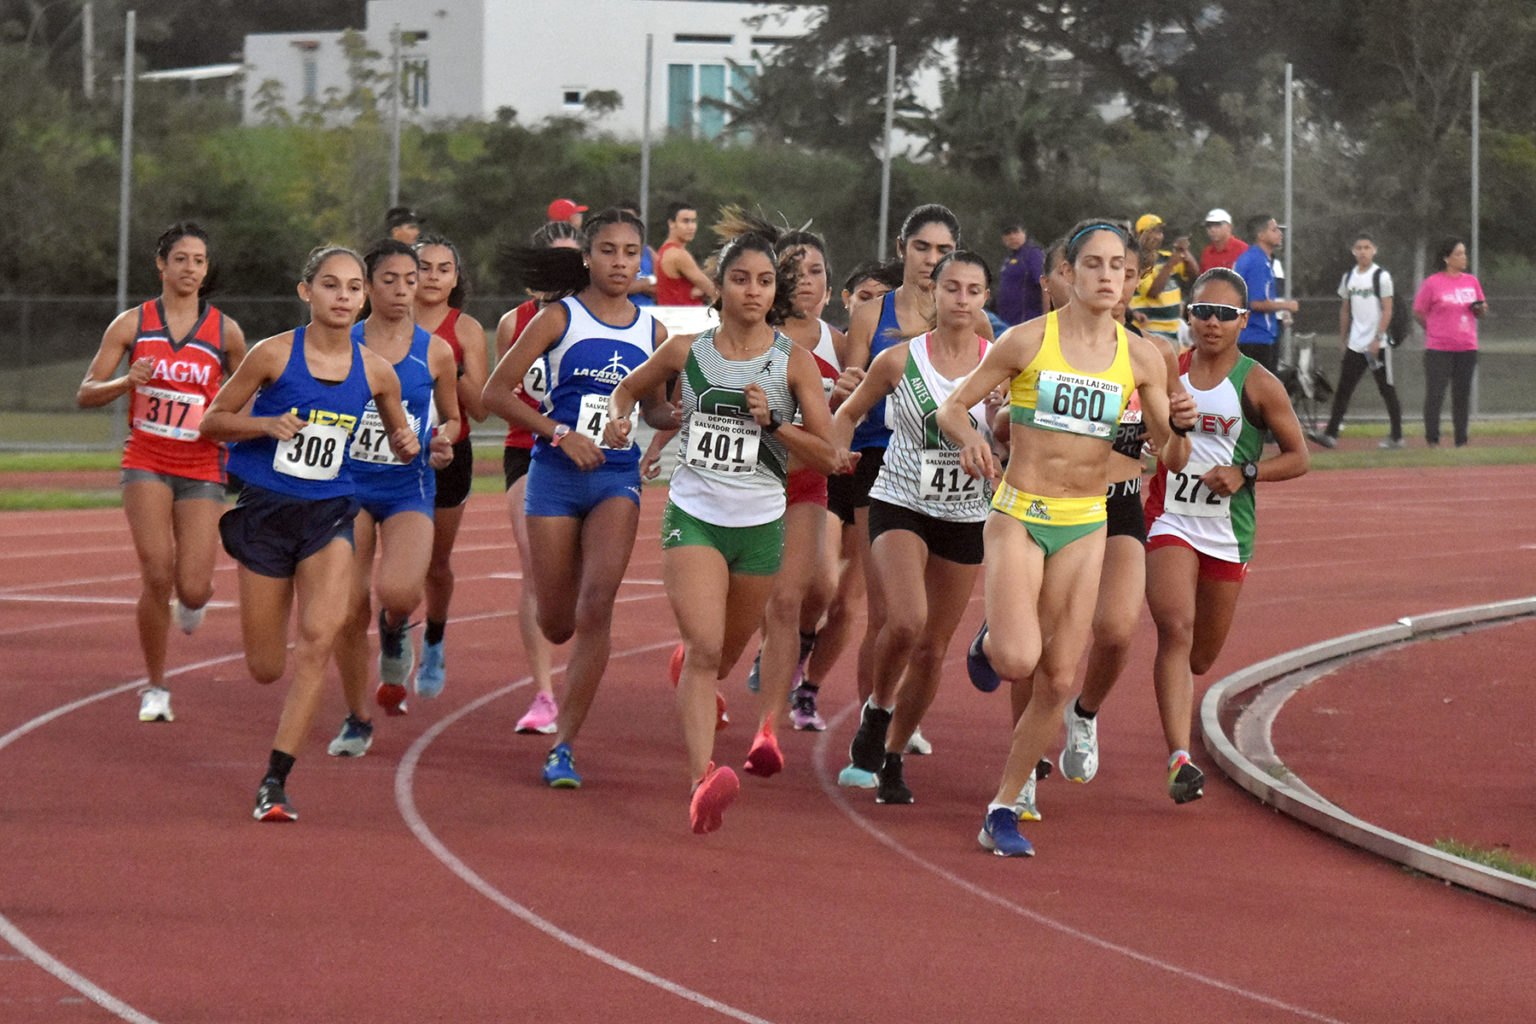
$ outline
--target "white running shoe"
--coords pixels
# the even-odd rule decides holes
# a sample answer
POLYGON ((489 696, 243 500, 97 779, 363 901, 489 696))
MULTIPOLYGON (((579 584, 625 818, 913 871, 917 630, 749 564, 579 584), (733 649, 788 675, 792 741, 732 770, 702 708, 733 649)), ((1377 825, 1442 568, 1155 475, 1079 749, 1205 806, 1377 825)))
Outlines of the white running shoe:
POLYGON ((914 729, 905 748, 905 754, 925 756, 931 755, 933 750, 932 745, 922 734, 919 727, 914 729))
POLYGON ((1060 766, 1064 777, 1080 783, 1086 783, 1092 780, 1097 770, 1099 758, 1096 730, 1096 718, 1084 718, 1076 713, 1076 706, 1075 701, 1069 702, 1064 711, 1064 720, 1066 727, 1066 741, 1060 757, 1060 766))
POLYGON ((208 605, 193 609, 187 608, 177 596, 172 603, 173 614, 177 625, 185 634, 192 635, 203 621, 208 605))
POLYGON ((170 691, 164 688, 151 686, 145 688, 142 693, 139 715, 140 722, 173 722, 174 718, 170 703, 170 691))
POLYGON ((1024 786, 1014 806, 1014 811, 1019 821, 1041 821, 1042 817, 1036 805, 1036 776, 1032 774, 1024 786))

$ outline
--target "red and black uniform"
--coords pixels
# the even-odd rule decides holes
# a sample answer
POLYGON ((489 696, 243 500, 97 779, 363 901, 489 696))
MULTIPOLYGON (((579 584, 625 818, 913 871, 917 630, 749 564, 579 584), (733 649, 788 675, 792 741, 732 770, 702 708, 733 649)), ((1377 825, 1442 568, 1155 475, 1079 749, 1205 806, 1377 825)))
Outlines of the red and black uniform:
MULTIPOLYGON (((473 450, 470 438, 470 417, 463 409, 462 404, 459 430, 453 441, 453 458, 449 465, 436 471, 436 492, 434 501, 436 508, 455 508, 465 504, 473 482, 473 450)), ((463 311, 451 306, 441 323, 431 332, 446 341, 451 349, 457 370, 462 376, 463 366, 463 349, 457 334, 457 323, 463 311)))
POLYGON ((199 319, 187 337, 178 341, 170 336, 161 299, 145 302, 139 309, 139 323, 130 355, 130 364, 146 357, 154 360, 151 380, 136 387, 130 395, 129 426, 122 462, 124 468, 218 483, 224 482, 225 446, 201 438, 199 428, 204 414, 228 372, 227 354, 222 345, 224 314, 210 305, 202 304, 199 319))

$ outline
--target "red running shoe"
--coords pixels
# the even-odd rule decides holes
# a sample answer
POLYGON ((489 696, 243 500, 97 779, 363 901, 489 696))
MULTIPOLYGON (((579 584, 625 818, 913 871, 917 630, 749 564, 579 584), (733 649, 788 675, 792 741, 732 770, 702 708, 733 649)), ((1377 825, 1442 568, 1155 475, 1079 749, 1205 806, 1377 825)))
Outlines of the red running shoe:
POLYGON ((692 831, 697 834, 706 834, 721 827, 724 812, 735 800, 739 792, 740 784, 739 779, 729 767, 717 767, 711 762, 705 776, 696 787, 691 798, 690 817, 692 831))
POLYGON ((744 768, 747 773, 766 778, 775 775, 784 768, 785 762, 782 752, 772 731, 766 726, 757 735, 748 753, 744 768))

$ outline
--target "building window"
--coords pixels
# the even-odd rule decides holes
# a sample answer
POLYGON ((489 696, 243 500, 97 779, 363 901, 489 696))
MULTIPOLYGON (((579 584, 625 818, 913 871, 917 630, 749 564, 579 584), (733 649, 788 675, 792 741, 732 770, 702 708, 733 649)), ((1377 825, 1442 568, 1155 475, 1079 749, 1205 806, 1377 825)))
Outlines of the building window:
POLYGON ((425 57, 402 60, 402 98, 407 108, 424 109, 429 106, 430 92, 429 61, 425 57))
POLYGON ((307 53, 302 57, 302 100, 314 102, 318 97, 318 71, 316 58, 313 54, 307 53))
POLYGON ((667 123, 670 130, 687 134, 691 134, 694 124, 694 93, 693 89, 694 69, 690 64, 669 64, 668 69, 668 116, 667 123))
POLYGON ((720 104, 726 102, 724 65, 707 64, 698 66, 698 87, 699 99, 697 119, 701 135, 708 139, 717 139, 723 132, 725 120, 725 110, 720 104))
POLYGON ((697 43, 708 44, 731 45, 734 40, 734 35, 706 34, 674 34, 674 41, 678 43, 697 43))
POLYGON ((562 102, 565 107, 570 108, 578 108, 582 107, 584 98, 581 89, 564 89, 562 92, 562 102))

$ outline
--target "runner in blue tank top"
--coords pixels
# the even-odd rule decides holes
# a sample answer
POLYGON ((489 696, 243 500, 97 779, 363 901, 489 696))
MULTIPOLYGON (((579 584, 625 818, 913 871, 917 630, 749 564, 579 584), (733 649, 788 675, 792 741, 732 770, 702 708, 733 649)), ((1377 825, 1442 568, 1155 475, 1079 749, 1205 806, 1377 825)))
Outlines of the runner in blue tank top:
MULTIPOLYGON (((536 588, 539 629, 553 643, 573 642, 556 724, 555 739, 542 771, 543 781, 555 788, 578 788, 583 780, 574 768, 571 746, 590 708, 607 663, 613 604, 632 550, 638 521, 640 484, 638 448, 609 449, 601 445, 610 392, 667 337, 664 328, 627 298, 644 243, 644 226, 632 215, 612 208, 587 219, 585 247, 580 251, 557 248, 518 250, 515 262, 524 287, 557 297, 537 313, 494 370, 483 393, 487 409, 537 436, 526 484, 526 524, 531 548, 523 582, 536 588), (531 365, 545 358, 551 387, 543 410, 531 407, 516 393, 531 365)), ((642 397, 652 426, 676 426, 662 392, 642 397)))
POLYGON ((407 630, 408 617, 422 600, 433 541, 436 470, 454 459, 453 440, 458 422, 456 362, 446 341, 413 324, 413 312, 419 265, 415 250, 393 239, 383 239, 365 254, 371 315, 352 329, 353 340, 389 361, 401 385, 402 404, 422 450, 410 462, 402 462, 389 450, 376 406, 370 402, 349 447, 348 460, 357 484, 358 515, 354 529, 355 547, 350 616, 336 645, 336 659, 350 713, 328 751, 332 756, 362 756, 372 741, 372 724, 366 697, 368 678, 368 629, 371 617, 370 588, 376 587, 380 604, 378 704, 391 716, 406 713, 406 687, 416 655, 407 630), (374 565, 375 548, 380 552, 377 570, 374 565))
POLYGON ((230 471, 246 482, 238 504, 219 521, 225 548, 240 564, 240 605, 247 666, 254 678, 265 685, 282 677, 286 668, 290 616, 296 605, 299 628, 294 647, 294 673, 254 812, 259 821, 294 821, 298 816, 285 794, 286 781, 318 710, 325 668, 346 615, 352 565, 352 523, 357 507, 344 453, 371 397, 376 404, 392 450, 403 462, 413 459, 420 449, 400 402, 399 384, 388 363, 352 340, 349 333, 366 293, 362 258, 350 250, 330 247, 316 250, 308 260, 298 291, 312 311, 309 325, 259 342, 211 404, 201 428, 205 438, 232 443, 230 471))

